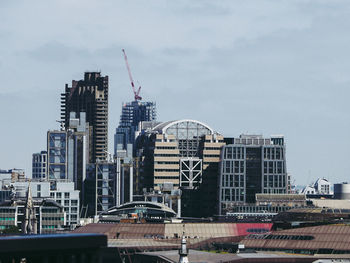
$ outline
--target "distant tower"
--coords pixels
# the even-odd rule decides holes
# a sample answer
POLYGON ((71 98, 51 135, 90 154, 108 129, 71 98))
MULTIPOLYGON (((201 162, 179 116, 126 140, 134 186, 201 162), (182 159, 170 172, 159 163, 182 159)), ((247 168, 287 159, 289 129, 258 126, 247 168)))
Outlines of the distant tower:
POLYGON ((24 221, 22 224, 22 233, 25 234, 37 234, 37 222, 34 205, 31 192, 30 184, 29 183, 27 194, 25 208, 24 221))
POLYGON ((185 231, 184 231, 182 236, 181 247, 179 250, 179 256, 180 254, 179 263, 189 263, 188 257, 187 242, 185 238, 185 231))
POLYGON ((135 100, 131 102, 123 104, 122 111, 118 128, 116 129, 115 138, 115 155, 117 152, 117 150, 127 150, 127 144, 134 144, 135 140, 135 133, 138 129, 139 123, 143 121, 156 121, 156 106, 155 102, 143 102, 135 100))
POLYGON ((90 125, 89 138, 90 150, 89 157, 89 163, 95 163, 96 159, 103 160, 107 159, 106 151, 108 151, 108 76, 101 76, 101 72, 85 72, 83 80, 76 81, 72 80, 72 85, 70 88, 67 83, 65 87, 65 92, 61 94, 61 121, 64 122, 64 126, 67 130, 69 127, 70 112, 76 112, 76 118, 80 118, 80 112, 86 112, 86 122, 90 125))

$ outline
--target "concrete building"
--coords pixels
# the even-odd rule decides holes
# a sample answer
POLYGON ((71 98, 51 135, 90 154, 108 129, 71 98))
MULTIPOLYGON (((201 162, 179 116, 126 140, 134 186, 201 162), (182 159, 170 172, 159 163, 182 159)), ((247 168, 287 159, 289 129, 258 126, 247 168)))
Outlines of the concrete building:
POLYGON ((143 121, 156 121, 156 106, 155 102, 145 102, 136 100, 131 102, 123 104, 122 109, 122 113, 121 113, 119 125, 116 131, 114 139, 114 147, 115 155, 117 154, 117 150, 127 150, 127 145, 129 144, 134 145, 136 134, 135 134, 138 128, 139 123, 143 121))
POLYGON ((79 119, 81 111, 86 113, 86 122, 88 122, 90 127, 89 140, 90 147, 89 148, 89 163, 95 163, 97 159, 102 160, 107 160, 108 142, 108 76, 102 76, 100 72, 85 72, 83 80, 76 81, 72 80, 72 85, 70 88, 67 83, 65 87, 65 92, 61 94, 61 119, 67 130, 70 124, 69 120, 71 112, 76 112, 79 119))
POLYGON ((38 198, 32 198, 31 210, 35 212, 35 214, 32 214, 32 219, 35 218, 34 220, 28 220, 28 216, 30 215, 26 214, 26 210, 27 203, 26 198, 18 198, 7 201, 0 203, 0 230, 6 229, 12 226, 17 226, 20 231, 25 227, 26 217, 27 216, 27 223, 30 221, 31 223, 35 222, 36 226, 31 225, 32 231, 36 230, 37 234, 42 234, 53 233, 59 230, 63 230, 64 225, 66 224, 65 219, 65 213, 63 207, 54 201, 50 199, 38 198))
POLYGON ((223 147, 221 155, 220 182, 220 186, 219 201, 220 199, 219 213, 223 215, 233 210, 234 205, 242 205, 246 203, 255 203, 255 197, 256 193, 287 194, 287 175, 284 138, 283 136, 273 136, 269 138, 264 138, 259 135, 242 135, 238 138, 234 138, 233 143, 223 147))
POLYGON ((183 120, 164 122, 142 132, 137 139, 137 155, 140 159, 140 180, 143 188, 152 188, 159 191, 165 184, 171 184, 175 190, 180 187, 180 161, 186 162, 190 157, 198 157, 199 144, 202 136, 216 134, 212 128, 205 124, 195 120, 183 120))
POLYGON ((86 122, 85 113, 81 111, 79 119, 75 112, 70 112, 69 125, 66 130, 54 131, 48 131, 47 139, 48 179, 51 180, 63 180, 63 179, 71 181, 75 183, 75 188, 81 191, 83 182, 86 176, 86 165, 89 160, 89 126, 86 122))
POLYGON ((80 218, 79 209, 80 204, 79 195, 79 191, 74 189, 74 183, 72 182, 54 180, 56 181, 33 181, 23 180, 21 181, 16 181, 11 184, 13 188, 12 190, 15 194, 15 198, 19 198, 21 199, 25 198, 29 186, 30 188, 32 197, 37 199, 41 198, 54 201, 58 204, 62 206, 66 214, 65 224, 73 227, 78 224, 80 218))
POLYGON ((32 157, 32 178, 35 179, 47 179, 47 151, 42 151, 39 153, 34 153, 32 157))
POLYGON ((181 189, 181 198, 171 198, 171 200, 178 200, 177 206, 172 207, 178 212, 178 216, 193 216, 192 213, 196 213, 196 216, 204 216, 213 215, 217 203, 218 179, 218 166, 220 159, 220 149, 224 144, 223 137, 216 132, 209 126, 199 121, 186 119, 182 120, 165 122, 154 125, 151 122, 150 125, 141 124, 148 129, 141 131, 136 141, 137 149, 137 155, 139 162, 139 179, 140 185, 138 189, 147 189, 147 191, 155 190, 164 192, 175 197, 178 189, 181 189))

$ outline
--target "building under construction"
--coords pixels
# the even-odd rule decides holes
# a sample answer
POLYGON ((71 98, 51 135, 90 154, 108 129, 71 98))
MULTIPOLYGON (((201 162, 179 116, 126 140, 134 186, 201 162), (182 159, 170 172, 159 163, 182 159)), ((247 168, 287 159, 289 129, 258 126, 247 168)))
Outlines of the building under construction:
POLYGON ((79 81, 73 80, 70 88, 67 83, 65 87, 65 92, 61 94, 61 120, 64 124, 67 130, 69 128, 69 122, 70 112, 75 112, 78 114, 77 119, 81 111, 86 113, 86 121, 90 127, 89 134, 89 144, 90 154, 89 163, 95 163, 96 159, 103 160, 107 160, 108 142, 108 76, 101 76, 101 72, 85 72, 84 79, 79 81))

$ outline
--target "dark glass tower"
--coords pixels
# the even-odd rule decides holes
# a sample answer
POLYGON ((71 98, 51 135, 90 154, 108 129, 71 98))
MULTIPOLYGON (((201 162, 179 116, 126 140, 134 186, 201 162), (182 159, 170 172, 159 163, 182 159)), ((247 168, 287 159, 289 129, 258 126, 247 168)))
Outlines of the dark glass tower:
POLYGON ((122 112, 120 118, 120 122, 115 134, 115 154, 119 150, 127 150, 127 144, 134 144, 135 140, 135 133, 138 128, 138 124, 142 121, 156 121, 156 104, 153 102, 134 101, 127 103, 123 104, 122 108, 122 112))
POLYGON ((86 121, 89 126, 89 163, 95 163, 97 159, 106 161, 108 148, 108 76, 101 76, 101 72, 85 72, 83 80, 76 81, 72 79, 72 85, 70 88, 67 83, 65 87, 65 92, 61 94, 61 119, 67 129, 68 129, 70 112, 75 112, 78 114, 77 118, 79 118, 79 112, 86 112, 86 121))

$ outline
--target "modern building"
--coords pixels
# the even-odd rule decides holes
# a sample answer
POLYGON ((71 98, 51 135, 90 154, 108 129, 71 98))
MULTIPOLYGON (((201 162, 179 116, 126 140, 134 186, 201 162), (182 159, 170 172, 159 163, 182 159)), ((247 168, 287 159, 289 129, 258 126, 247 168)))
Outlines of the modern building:
POLYGON ((223 215, 233 210, 234 205, 242 205, 246 203, 255 203, 255 195, 258 193, 287 194, 287 174, 285 152, 284 136, 272 136, 269 138, 264 138, 259 135, 242 135, 238 138, 235 138, 232 144, 224 146, 221 153, 220 186, 219 198, 220 202, 219 210, 219 214, 223 215))
POLYGON ((323 178, 318 178, 315 183, 312 184, 305 187, 302 191, 302 193, 307 195, 311 197, 314 196, 320 196, 324 195, 327 196, 333 195, 333 190, 332 192, 333 184, 328 181, 327 179, 323 178))
POLYGON ((47 140, 47 152, 48 180, 60 180, 65 179, 74 182, 77 190, 82 190, 82 186, 86 176, 86 166, 89 159, 89 127, 86 121, 85 116, 86 116, 85 112, 81 112, 79 118, 76 117, 76 113, 70 112, 69 125, 66 130, 54 131, 48 131, 47 140))
POLYGON ((30 208, 28 211, 28 204, 27 198, 18 198, 7 201, 0 203, 0 229, 3 230, 8 228, 12 226, 17 226, 18 230, 23 232, 23 228, 28 230, 28 223, 30 222, 31 226, 30 227, 33 232, 40 234, 53 233, 60 230, 63 230, 64 225, 66 224, 65 219, 65 213, 63 207, 51 199, 37 198, 32 197, 30 208), (29 211, 35 212, 35 214, 29 215, 28 212, 29 211), (32 225, 35 221, 36 226, 32 225))
POLYGON ((63 130, 59 131, 55 130, 56 131, 47 131, 47 155, 48 177, 49 180, 68 179, 68 157, 67 159, 68 152, 67 147, 68 149, 67 131, 63 130))
POLYGON ((89 163, 95 163, 97 159, 102 160, 107 160, 108 142, 108 76, 102 76, 100 72, 85 72, 83 80, 76 81, 72 80, 72 85, 70 88, 67 83, 65 87, 65 92, 61 94, 61 119, 67 130, 70 124, 69 121, 71 111, 77 113, 77 118, 80 118, 80 112, 86 112, 86 122, 90 125, 89 140, 89 163))
POLYGON ((151 188, 156 190, 160 190, 166 185, 171 184, 175 190, 180 187, 180 161, 185 162, 191 158, 199 157, 199 147, 202 135, 213 135, 217 133, 207 125, 199 121, 186 119, 184 120, 170 121, 161 123, 147 130, 141 132, 137 139, 137 156, 140 162, 140 182, 143 188, 151 188))
POLYGON ((177 211, 178 216, 207 216, 215 214, 214 210, 217 205, 218 177, 218 167, 220 160, 221 147, 225 144, 223 136, 214 131, 211 127, 201 122, 194 120, 185 119, 160 123, 156 125, 142 123, 142 127, 150 127, 141 131, 136 141, 137 154, 139 166, 137 171, 139 185, 138 189, 146 189, 147 193, 153 190, 164 192, 174 197, 177 196, 177 190, 181 189, 181 198, 177 198, 178 205, 172 207, 177 211))
POLYGON ((120 177, 120 172, 117 168, 117 164, 113 162, 98 162, 94 164, 89 164, 87 168, 87 173, 86 178, 84 182, 83 195, 83 203, 82 216, 87 217, 97 215, 107 210, 112 207, 120 205, 120 196, 121 192, 120 177))
POLYGON ((78 224, 80 218, 79 209, 80 205, 79 194, 79 190, 74 190, 74 182, 61 181, 57 180, 51 181, 35 181, 21 180, 21 181, 12 182, 11 186, 13 187, 14 196, 21 199, 25 198, 28 188, 30 188, 31 194, 34 199, 38 199, 51 200, 62 206, 66 215, 65 220, 65 224, 73 227, 78 224))
POLYGON ((122 111, 118 128, 117 127, 114 140, 115 142, 114 148, 115 152, 115 156, 117 154, 117 150, 126 150, 128 144, 134 145, 136 134, 135 134, 138 129, 139 123, 143 121, 156 121, 156 106, 155 102, 146 102, 135 100, 135 101, 124 103, 122 107, 122 111))
POLYGON ((32 157, 32 178, 35 179, 47 179, 47 153, 46 151, 42 151, 39 153, 34 153, 32 157))

